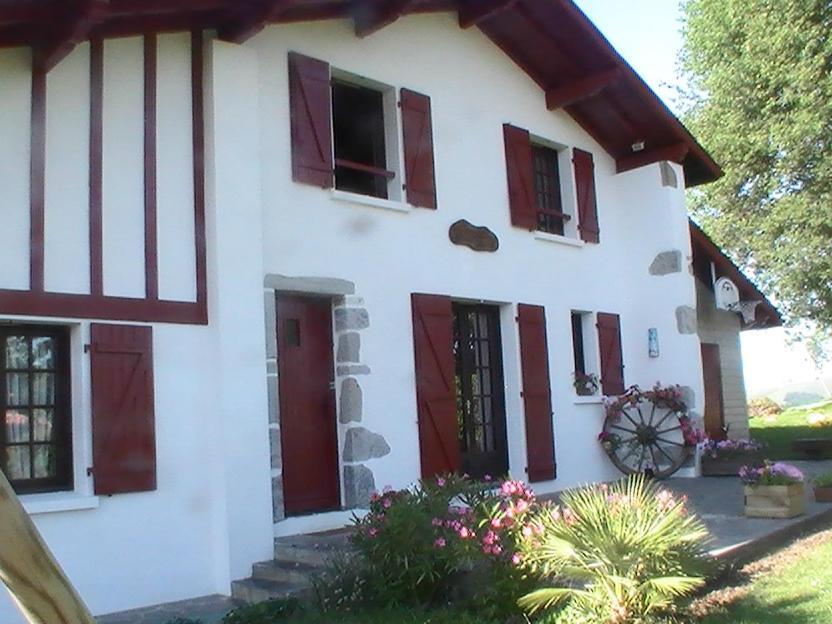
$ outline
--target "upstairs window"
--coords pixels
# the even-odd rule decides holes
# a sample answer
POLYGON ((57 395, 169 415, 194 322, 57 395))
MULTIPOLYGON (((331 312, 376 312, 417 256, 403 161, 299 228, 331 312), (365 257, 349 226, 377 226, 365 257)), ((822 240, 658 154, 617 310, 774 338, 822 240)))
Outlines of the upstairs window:
POLYGON ((558 152, 552 148, 532 144, 535 194, 537 207, 537 230, 553 234, 564 235, 565 224, 571 217, 563 212, 563 205, 558 157, 558 152))
POLYGON ((394 177, 394 173, 387 170, 385 136, 384 97, 381 91, 333 79, 332 86, 333 128, 335 163, 335 187, 339 190, 386 199, 388 198, 388 180, 394 177))
POLYGON ((2 388, 0 406, 3 418, 0 436, 0 466, 17 493, 29 493, 72 489, 71 453, 70 386, 68 353, 69 335, 65 327, 7 326, 0 328, 0 373, 2 388))

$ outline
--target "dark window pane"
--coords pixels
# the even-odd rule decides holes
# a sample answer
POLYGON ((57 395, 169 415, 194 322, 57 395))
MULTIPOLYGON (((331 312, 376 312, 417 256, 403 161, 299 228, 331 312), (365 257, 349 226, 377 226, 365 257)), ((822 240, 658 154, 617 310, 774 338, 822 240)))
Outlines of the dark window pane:
POLYGON ((29 442, 30 421, 28 410, 18 409, 10 409, 5 411, 5 434, 7 443, 20 443, 29 442))
POLYGON ((537 206, 540 211, 538 215, 538 230, 563 235, 564 231, 564 219, 556 213, 562 213, 562 205, 558 156, 557 151, 546 147, 538 146, 533 146, 534 161, 534 178, 537 201, 537 206))
POLYGON ((32 411, 33 440, 36 442, 49 442, 53 441, 54 420, 55 414, 54 409, 45 409, 39 408, 32 411))
POLYGON ((51 369, 55 368, 55 342, 53 337, 36 337, 32 339, 32 367, 36 369, 51 369))
POLYGON ((54 404, 55 400, 55 373, 33 373, 33 390, 32 405, 46 406, 54 404))
POLYGON ((6 378, 6 404, 9 406, 28 406, 29 402, 29 375, 26 373, 7 373, 6 378))
POLYGON ((7 369, 21 369, 28 368, 29 359, 28 346, 28 342, 24 336, 8 336, 6 339, 6 360, 5 365, 7 369))
POLYGON ((9 480, 22 480, 31 478, 30 454, 30 450, 28 446, 10 446, 6 448, 5 474, 9 480))
POLYGON ((580 313, 572 313, 571 320, 572 326, 573 352, 575 371, 576 374, 586 374, 586 368, 584 348, 583 327, 583 315, 580 313))

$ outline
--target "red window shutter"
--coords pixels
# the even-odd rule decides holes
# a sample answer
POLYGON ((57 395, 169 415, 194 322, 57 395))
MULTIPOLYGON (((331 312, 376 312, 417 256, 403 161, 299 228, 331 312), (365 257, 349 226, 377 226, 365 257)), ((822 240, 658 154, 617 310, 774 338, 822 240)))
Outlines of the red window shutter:
POLYGON ((530 482, 550 481, 556 477, 556 471, 547 342, 544 307, 518 304, 518 317, 520 344, 528 462, 528 478, 530 482))
POLYGON ((437 209, 431 113, 431 101, 429 97, 406 89, 401 89, 401 99, 406 189, 408 202, 414 206, 432 209, 437 209))
POLYGON ((156 490, 156 463, 152 350, 152 328, 143 326, 109 325, 93 323, 91 329, 92 422, 93 436, 93 470, 96 494, 104 495, 156 490))
POLYGON ((605 396, 615 396, 623 394, 625 390, 624 373, 619 314, 597 313, 597 324, 601 365, 601 381, 602 391, 605 396))
POLYGON ((290 117, 293 179, 298 182, 328 188, 333 187, 333 162, 330 69, 328 63, 291 52, 289 56, 290 117))
POLYGON ((597 205, 594 166, 594 161, 591 153, 576 148, 573 152, 573 157, 578 213, 578 226, 582 240, 591 243, 600 243, 600 234, 597 211, 597 205))
POLYGON ((450 297, 414 294, 412 298, 418 419, 422 478, 429 478, 440 474, 456 472, 460 467, 460 455, 456 403, 455 367, 452 342, 453 338, 453 315, 450 297))
POLYGON ((512 225, 534 231, 537 227, 537 207, 534 180, 534 169, 532 148, 528 131, 505 123, 503 127, 504 133, 510 212, 512 225))

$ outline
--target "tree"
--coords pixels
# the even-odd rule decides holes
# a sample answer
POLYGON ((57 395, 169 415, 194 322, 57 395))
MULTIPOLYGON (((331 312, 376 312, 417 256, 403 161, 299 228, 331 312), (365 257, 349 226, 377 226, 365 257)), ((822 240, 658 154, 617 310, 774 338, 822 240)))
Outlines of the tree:
POLYGON ((710 235, 772 294, 791 323, 806 321, 824 331, 832 329, 832 36, 832 0, 683 0, 683 48, 679 62, 688 86, 682 101, 686 123, 725 170, 725 177, 692 194, 692 211, 710 235))

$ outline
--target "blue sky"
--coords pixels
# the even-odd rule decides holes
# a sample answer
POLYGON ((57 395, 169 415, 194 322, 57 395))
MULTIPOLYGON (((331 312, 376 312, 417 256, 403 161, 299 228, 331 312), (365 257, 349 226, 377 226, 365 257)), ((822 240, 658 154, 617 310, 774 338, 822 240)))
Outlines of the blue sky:
MULTIPOLYGON (((669 106, 673 109, 674 86, 679 83, 676 74, 676 59, 682 44, 680 29, 681 13, 678 0, 574 0, 590 18, 618 51, 669 106)), ((779 385, 799 382, 815 378, 815 372, 804 349, 799 345, 789 344, 782 328, 742 332, 743 363, 747 389, 750 394, 779 385)), ((828 366, 826 373, 832 375, 832 366, 828 366)))

